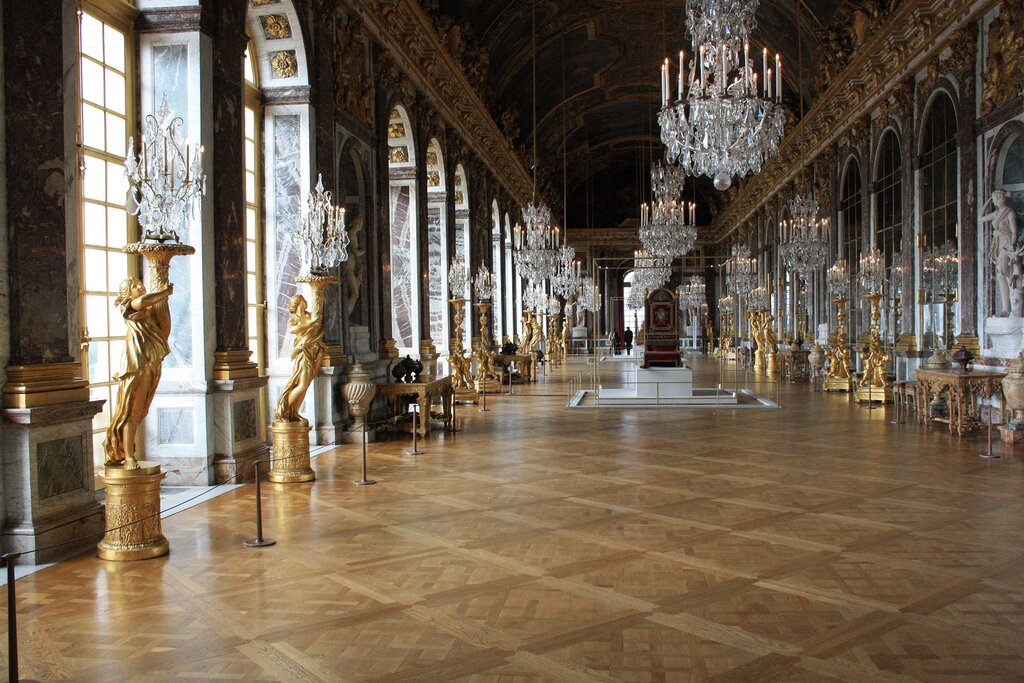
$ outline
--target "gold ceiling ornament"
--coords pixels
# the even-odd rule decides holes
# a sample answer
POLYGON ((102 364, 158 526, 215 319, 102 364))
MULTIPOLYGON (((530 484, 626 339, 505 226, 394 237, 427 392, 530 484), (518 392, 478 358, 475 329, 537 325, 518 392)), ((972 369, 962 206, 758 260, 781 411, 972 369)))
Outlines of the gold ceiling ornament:
POLYGON ((374 87, 369 77, 368 56, 366 46, 366 38, 362 24, 358 19, 346 15, 339 9, 335 7, 335 39, 334 54, 336 82, 335 99, 336 106, 347 113, 368 128, 373 126, 373 107, 374 87))
POLYGON ((901 119, 907 116, 910 111, 913 102, 914 90, 914 85, 912 79, 903 79, 891 90, 889 95, 883 102, 880 108, 881 118, 885 126, 885 120, 891 116, 901 119))
POLYGON ((255 7, 259 7, 271 5, 275 4, 279 4, 281 0, 251 0, 251 4, 255 7))
POLYGON ((390 148, 389 153, 389 162, 394 164, 403 163, 408 163, 410 158, 408 147, 404 146, 399 146, 390 148))
POLYGON ((429 171, 427 174, 427 181, 428 187, 440 187, 440 173, 437 171, 429 171))
POLYGON ((1004 2, 999 15, 990 25, 988 37, 989 51, 983 76, 984 84, 981 105, 981 115, 987 115, 998 107, 1007 103, 1024 93, 1024 7, 1019 3, 1004 2))
POLYGON ((273 53, 271 60, 271 66, 276 76, 280 78, 290 78, 296 76, 298 72, 298 62, 295 50, 285 50, 273 53))
POLYGON ((438 166, 438 156, 436 151, 432 149, 427 151, 426 156, 426 161, 428 166, 438 166))
POLYGON ((949 71, 953 73, 962 73, 973 69, 976 60, 978 33, 978 27, 976 21, 962 27, 951 37, 950 42, 951 53, 947 60, 949 71))
POLYGON ((260 20, 265 37, 269 40, 276 39, 286 39, 292 37, 292 32, 290 24, 286 16, 278 14, 260 15, 260 20))
POLYGON ((406 131, 404 123, 399 122, 397 123, 390 123, 388 127, 388 135, 389 139, 398 139, 406 137, 406 131))

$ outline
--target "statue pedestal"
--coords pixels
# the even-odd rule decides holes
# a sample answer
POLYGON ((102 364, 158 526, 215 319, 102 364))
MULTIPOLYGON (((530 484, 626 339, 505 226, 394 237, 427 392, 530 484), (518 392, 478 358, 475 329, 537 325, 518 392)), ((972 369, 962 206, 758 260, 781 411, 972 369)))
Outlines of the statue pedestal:
POLYGON ((840 378, 826 377, 823 387, 823 390, 827 392, 836 391, 845 392, 849 392, 853 391, 852 378, 840 378))
POLYGON ((1001 358, 1013 358, 1024 349, 1024 318, 1004 317, 990 317, 985 319, 985 334, 989 342, 990 348, 984 350, 983 355, 1001 358))
POLYGON ((479 392, 475 389, 470 387, 459 387, 454 389, 454 400, 459 403, 467 403, 478 404, 480 400, 479 392))
POLYGON ((858 387, 855 396, 856 403, 893 403, 893 394, 891 385, 885 387, 858 387))
POLYGON ((483 393, 492 394, 503 393, 503 385, 497 381, 492 379, 484 380, 477 379, 474 383, 478 393, 483 393))
POLYGON ((275 422, 271 424, 272 442, 272 466, 267 480, 274 483, 293 483, 315 481, 316 475, 310 464, 309 435, 311 429, 309 422, 304 420, 289 422, 275 422))
POLYGON ((98 555, 101 559, 115 561, 127 561, 149 559, 159 557, 169 552, 169 543, 162 533, 160 513, 160 492, 161 482, 166 475, 157 462, 139 461, 137 469, 125 469, 123 465, 106 466, 103 479, 106 487, 105 537, 97 546, 98 555))

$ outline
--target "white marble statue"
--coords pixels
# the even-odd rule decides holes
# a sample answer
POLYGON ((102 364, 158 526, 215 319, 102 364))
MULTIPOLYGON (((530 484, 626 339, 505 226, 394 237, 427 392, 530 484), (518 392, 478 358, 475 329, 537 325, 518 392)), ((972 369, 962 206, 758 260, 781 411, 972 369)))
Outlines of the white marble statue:
POLYGON ((998 297, 996 312, 997 317, 1007 317, 1020 318, 1022 314, 1021 306, 1024 301, 1024 271, 1022 267, 1021 256, 1024 249, 1017 246, 1018 218, 1014 209, 1008 203, 1009 196, 1005 190, 996 189, 981 211, 984 211, 991 206, 992 210, 980 216, 982 223, 992 222, 992 234, 989 255, 995 269, 994 275, 998 297))

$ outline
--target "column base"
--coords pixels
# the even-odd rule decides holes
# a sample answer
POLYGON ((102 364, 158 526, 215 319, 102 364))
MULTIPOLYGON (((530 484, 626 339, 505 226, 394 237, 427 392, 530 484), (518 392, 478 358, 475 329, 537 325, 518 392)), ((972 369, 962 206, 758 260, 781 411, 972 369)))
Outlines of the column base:
POLYGON ((836 391, 837 392, 853 392, 852 378, 839 378, 827 377, 824 382, 823 391, 828 392, 836 391))
POLYGON ((107 498, 105 522, 106 534, 97 547, 99 558, 112 561, 132 561, 156 558, 169 553, 169 543, 162 533, 160 513, 160 484, 166 475, 157 462, 140 461, 137 469, 126 469, 122 466, 106 466, 104 480, 107 498))
POLYGON ((274 422, 271 426, 273 458, 271 470, 268 475, 268 481, 275 483, 297 483, 315 481, 316 475, 310 464, 309 435, 311 428, 307 420, 294 422, 274 422))
POLYGON ((271 451, 269 444, 261 444, 260 446, 245 452, 216 456, 213 463, 214 475, 217 484, 228 483, 237 484, 250 483, 254 482, 254 464, 258 461, 266 462, 271 451))
POLYGON ((885 404, 893 402, 893 394, 891 385, 886 387, 858 387, 856 391, 855 400, 858 403, 881 403, 885 404))

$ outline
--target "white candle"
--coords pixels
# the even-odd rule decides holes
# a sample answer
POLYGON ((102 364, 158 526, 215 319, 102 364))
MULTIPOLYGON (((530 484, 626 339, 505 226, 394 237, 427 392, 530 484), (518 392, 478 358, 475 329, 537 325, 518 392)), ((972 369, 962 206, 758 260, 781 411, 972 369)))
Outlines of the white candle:
POLYGON ((771 86, 772 78, 772 70, 768 69, 766 81, 766 93, 765 97, 768 99, 772 98, 771 86))
POLYGON ((781 101, 781 83, 782 85, 781 76, 781 57, 777 52, 776 59, 776 97, 778 101, 781 101))
POLYGON ((767 48, 764 48, 763 52, 762 69, 762 80, 764 84, 765 90, 765 95, 767 98, 767 88, 768 84, 767 75, 768 72, 767 67, 767 48))
POLYGON ((706 87, 705 76, 705 46, 701 45, 700 48, 700 87, 702 91, 706 87))
POLYGON ((721 70, 721 77, 720 81, 723 94, 727 85, 726 78, 727 73, 726 68, 727 47, 724 43, 721 47, 721 58, 720 62, 721 70))
POLYGON ((678 86, 678 98, 681 102, 683 98, 684 90, 684 51, 680 49, 679 56, 679 63, 678 86))
POLYGON ((745 40, 744 43, 743 79, 743 84, 744 92, 749 93, 750 88, 749 67, 749 42, 745 40))

